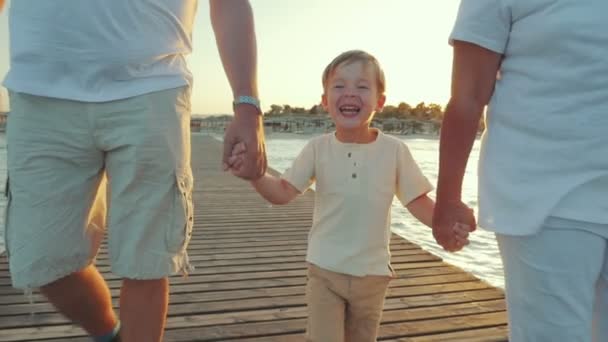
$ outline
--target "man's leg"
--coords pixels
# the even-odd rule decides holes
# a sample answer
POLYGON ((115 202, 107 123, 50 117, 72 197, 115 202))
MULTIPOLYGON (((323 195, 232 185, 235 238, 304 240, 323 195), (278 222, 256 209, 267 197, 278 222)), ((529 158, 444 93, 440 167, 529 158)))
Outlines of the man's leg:
POLYGON ((112 331, 116 323, 109 292, 102 277, 91 263, 97 252, 105 224, 105 183, 103 179, 103 154, 91 143, 93 134, 86 113, 86 103, 11 93, 11 115, 8 122, 7 138, 10 203, 7 208, 6 226, 9 258, 12 282, 15 287, 27 289, 38 288, 58 310, 93 335, 103 335, 112 331))
POLYGON ((529 236, 510 236, 497 234, 497 239, 505 271, 506 295, 509 319, 509 340, 513 342, 552 342, 556 341, 583 342, 591 341, 592 313, 595 297, 595 287, 603 265, 607 242, 600 236, 580 230, 552 229, 545 226, 539 233, 529 236))
POLYGON ((596 286, 596 299, 594 305, 593 338, 594 342, 608 341, 608 249, 607 249, 604 256, 604 263, 601 274, 596 286))
POLYGON ((167 278, 156 280, 143 280, 125 279, 122 286, 120 304, 120 316, 123 328, 121 331, 121 337, 123 341, 161 341, 167 312, 168 302, 169 286, 167 278))
POLYGON ((187 273, 190 268, 186 248, 191 236, 193 221, 192 194, 193 181, 190 165, 190 128, 189 91, 186 87, 156 92, 132 98, 99 105, 95 110, 95 119, 105 128, 99 132, 99 147, 107 152, 105 160, 110 187, 109 234, 109 254, 113 273, 124 278, 120 305, 121 325, 121 337, 128 342, 153 342, 162 340, 168 301, 168 282, 166 278, 175 273, 187 273))
POLYGON ((112 331, 116 325, 117 321, 112 305, 110 293, 103 278, 93 265, 89 265, 83 269, 40 288, 41 293, 46 296, 49 301, 55 308, 69 319, 83 328, 91 335, 98 336, 106 334, 112 331))

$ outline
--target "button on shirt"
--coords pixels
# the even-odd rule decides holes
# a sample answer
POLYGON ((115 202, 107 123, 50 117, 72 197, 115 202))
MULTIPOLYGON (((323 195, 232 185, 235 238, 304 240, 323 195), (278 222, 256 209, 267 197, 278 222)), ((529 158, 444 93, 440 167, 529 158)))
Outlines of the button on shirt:
POLYGON ((432 190, 432 186, 418 167, 404 142, 379 132, 375 141, 368 144, 343 143, 336 139, 335 134, 328 134, 315 137, 307 144, 282 177, 303 193, 315 182, 315 201, 313 223, 309 236, 307 261, 327 270, 356 276, 373 275, 391 275, 389 243, 391 234, 390 225, 391 206, 395 194, 403 205, 432 190))

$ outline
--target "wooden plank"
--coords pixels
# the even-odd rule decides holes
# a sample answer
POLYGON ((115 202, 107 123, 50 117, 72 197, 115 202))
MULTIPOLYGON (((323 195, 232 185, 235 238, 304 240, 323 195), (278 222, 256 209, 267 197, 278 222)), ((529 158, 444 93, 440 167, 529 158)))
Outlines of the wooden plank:
POLYGON ((382 339, 382 341, 399 342, 504 342, 509 340, 507 339, 508 332, 506 324, 500 326, 465 330, 461 331, 437 334, 417 336, 415 337, 408 337, 393 339, 382 339))
MULTIPOLYGON (((190 260, 196 267, 217 266, 242 265, 249 264, 264 264, 283 261, 288 262, 293 261, 300 262, 304 259, 307 248, 303 247, 298 250, 280 251, 265 251, 261 250, 251 253, 240 253, 238 252, 226 254, 198 255, 191 255, 190 260)), ((397 249, 393 251, 393 263, 409 262, 425 260, 440 260, 435 256, 429 256, 428 252, 418 248, 414 249, 397 249)), ((109 266, 109 258, 105 255, 97 258, 97 265, 101 270, 103 266, 109 266)), ((8 271, 8 265, 0 265, 0 271, 8 271)), ((0 296, 2 293, 3 288, 0 288, 0 296)))
MULTIPOLYGON (((305 298, 306 266, 305 257, 314 196, 310 191, 287 206, 269 206, 245 182, 219 171, 220 144, 203 136, 193 136, 193 169, 196 179, 193 195, 196 204, 195 225, 189 251, 192 263, 196 268, 188 278, 177 276, 170 277, 171 289, 166 341, 303 341, 307 315, 305 298)), ((379 336, 379 341, 505 341, 508 335, 503 291, 493 287, 456 267, 449 265, 409 241, 395 235, 391 239, 392 263, 399 276, 390 283, 379 336)), ((84 332, 71 324, 36 292, 29 299, 11 287, 6 258, 0 256, 0 341, 89 341, 84 332)), ((121 278, 110 273, 107 245, 103 243, 96 262, 107 281, 117 310, 121 278)))
MULTIPOLYGON (((268 335, 303 333, 305 328, 305 319, 290 319, 267 322, 246 323, 235 325, 218 325, 214 326, 167 330, 165 341, 222 341, 226 338, 261 337, 268 335)), ((395 336, 399 337, 417 334, 424 332, 449 331, 473 327, 482 327, 486 325, 495 324, 499 320, 501 313, 490 312, 465 315, 466 316, 445 317, 407 322, 382 324, 380 328, 380 334, 382 338, 395 336)))
MULTIPOLYGON (((43 302, 38 302, 34 304, 23 303, 19 304, 9 304, 3 305, 2 316, 13 315, 28 315, 33 313, 38 314, 51 312, 55 312, 49 303, 43 302)), ((451 292, 456 294, 456 299, 467 301, 494 299, 498 298, 502 296, 502 292, 490 287, 486 290, 480 290, 466 293, 462 292, 451 292)), ((428 305, 425 301, 427 297, 418 295, 413 297, 405 298, 397 306, 405 303, 410 306, 421 306, 428 305), (423 302, 418 301, 423 300, 423 302)), ((172 301, 170 304, 170 311, 175 310, 172 307, 182 303, 180 300, 185 297, 176 296, 181 292, 179 288, 172 291, 172 301)), ((444 296, 441 294, 437 294, 438 300, 442 298, 449 301, 450 303, 454 303, 452 298, 449 293, 444 296)), ((385 305, 389 309, 392 302, 388 300, 385 305)), ((305 278, 294 278, 300 282, 305 281, 305 278)), ((454 288, 447 287, 443 287, 444 290, 450 291, 454 288)), ((389 292, 388 298, 392 300, 392 292, 389 292)), ((390 291, 399 284, 391 285, 391 286, 390 291)), ((198 284, 203 289, 206 284, 198 284)), ((445 280, 440 280, 437 284, 441 284, 445 280)), ((200 294, 205 293, 199 289, 197 289, 200 294)), ((454 274, 451 276, 457 276, 460 274, 454 274)), ((0 321, 4 319, 4 317, 0 317, 0 321)), ((449 279, 449 275, 444 277, 449 279)), ((269 286, 269 288, 274 288, 274 286, 269 286)), ((232 300, 231 297, 226 300, 232 300)), ((391 283, 396 283, 396 280, 391 283)), ((192 291, 187 293, 196 292, 192 291)))

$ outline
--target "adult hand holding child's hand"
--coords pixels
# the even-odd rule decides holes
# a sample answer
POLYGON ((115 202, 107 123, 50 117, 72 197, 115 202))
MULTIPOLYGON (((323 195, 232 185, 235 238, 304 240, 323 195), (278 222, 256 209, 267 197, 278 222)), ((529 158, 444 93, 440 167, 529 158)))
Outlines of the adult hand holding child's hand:
POLYGON ((461 250, 464 246, 468 244, 468 234, 476 229, 476 222, 473 210, 460 201, 457 202, 437 203, 434 210, 432 229, 435 239, 446 251, 455 252, 461 250))
POLYGON ((235 113, 235 117, 226 130, 224 140, 223 169, 226 171, 230 170, 234 175, 247 180, 254 180, 262 176, 266 172, 267 164, 262 116, 255 111, 253 106, 249 106, 245 105, 235 113), (230 158, 238 144, 243 144, 244 150, 240 159, 240 163, 237 167, 231 163, 230 158))

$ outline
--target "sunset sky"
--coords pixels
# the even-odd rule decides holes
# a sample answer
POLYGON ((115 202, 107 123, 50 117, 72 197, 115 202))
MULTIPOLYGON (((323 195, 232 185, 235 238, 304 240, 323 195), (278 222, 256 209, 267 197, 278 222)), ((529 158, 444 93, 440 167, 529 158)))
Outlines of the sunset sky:
MULTIPOLYGON (((320 101, 321 87, 321 74, 324 68, 337 54, 349 49, 363 49, 375 55, 385 69, 387 80, 387 104, 397 104, 403 100, 413 105, 421 101, 438 103, 444 105, 448 99, 451 67, 451 51, 447 39, 453 24, 459 2, 455 0, 251 0, 255 16, 258 45, 258 80, 263 109, 267 110, 271 104, 284 104, 309 108, 320 101)), ((209 19, 208 1, 200 0, 194 36, 194 52, 189 58, 190 67, 194 75, 193 104, 193 114, 231 113, 232 96, 219 59, 209 19)), ((7 8, 0 15, 0 77, 3 78, 8 69, 8 31, 7 8)), ((7 95, 3 88, 0 103, 0 110, 7 110, 7 95)))

